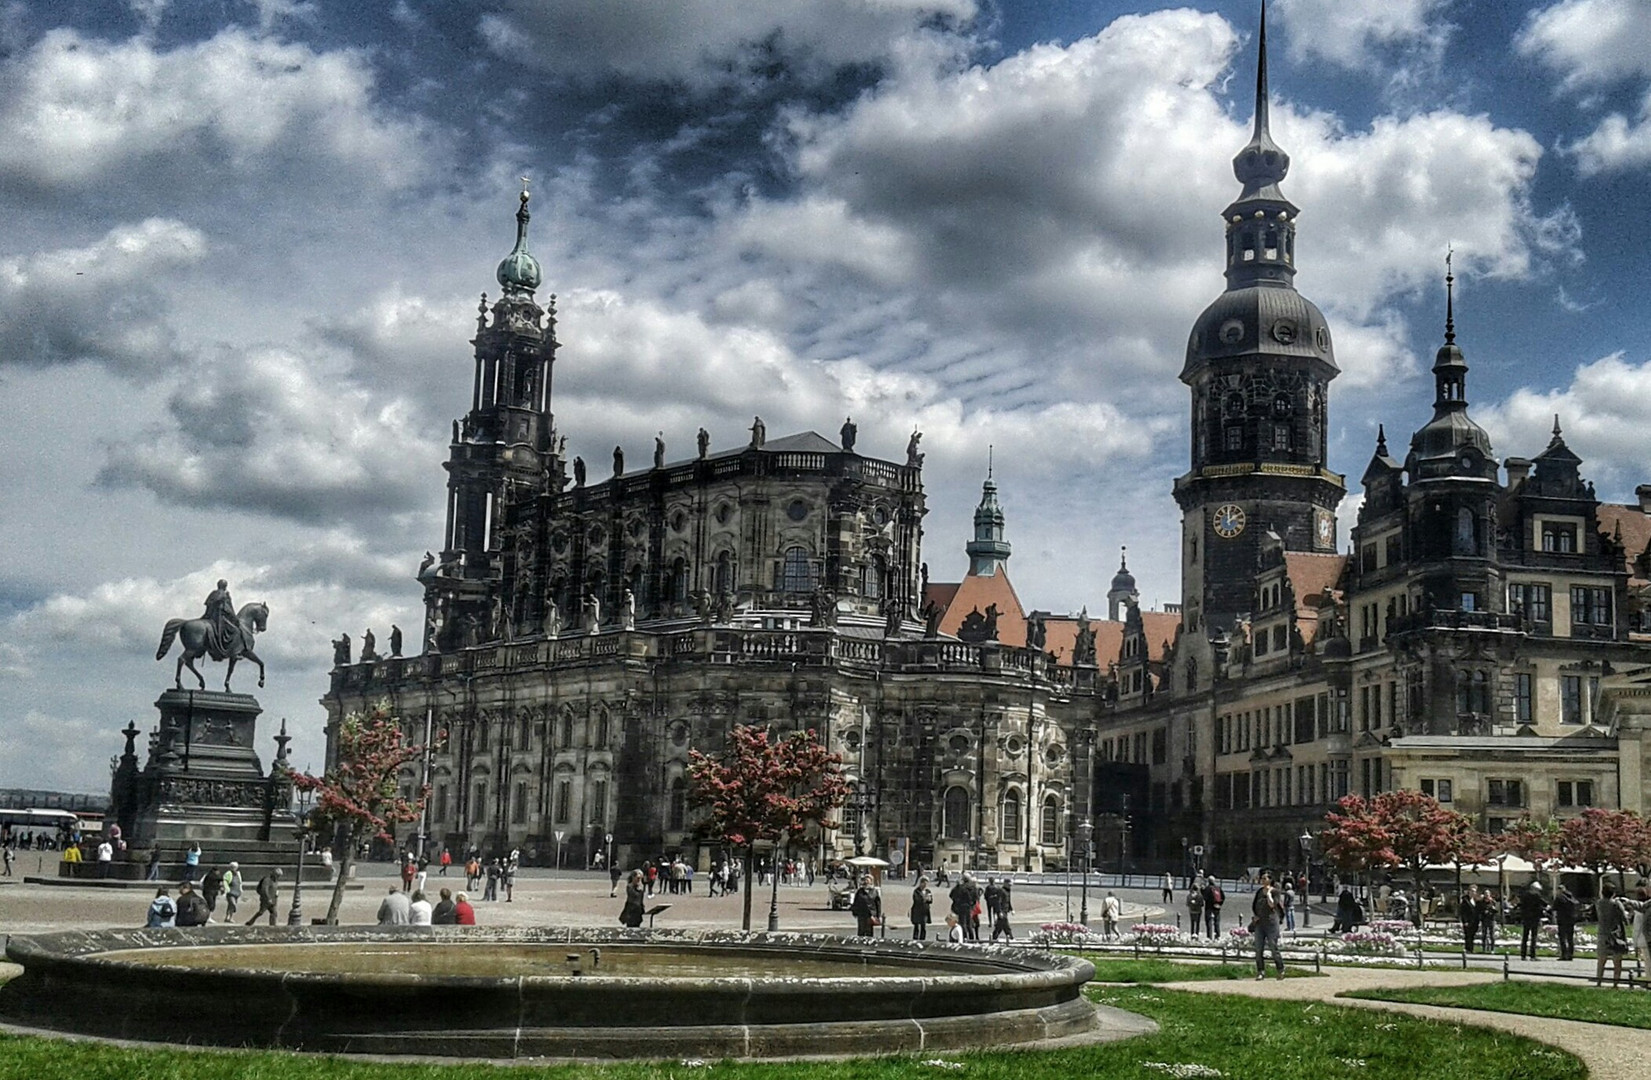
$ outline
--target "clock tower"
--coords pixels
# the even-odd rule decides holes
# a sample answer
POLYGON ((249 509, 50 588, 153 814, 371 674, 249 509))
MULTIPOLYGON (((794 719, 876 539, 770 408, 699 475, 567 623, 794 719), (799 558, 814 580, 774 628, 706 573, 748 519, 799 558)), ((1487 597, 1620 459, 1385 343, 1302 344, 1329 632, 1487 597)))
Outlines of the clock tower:
POLYGON ((1294 289, 1297 208, 1279 190, 1291 160, 1270 136, 1265 14, 1259 35, 1254 135, 1232 162, 1242 193, 1223 213, 1226 229, 1226 291, 1203 312, 1191 331, 1181 380, 1191 388, 1190 470, 1175 481, 1174 495, 1183 512, 1183 626, 1203 638, 1228 629, 1253 607, 1253 582, 1261 538, 1277 534, 1286 550, 1332 553, 1336 550, 1336 508, 1345 493, 1344 478, 1326 469, 1328 383, 1338 374, 1328 325, 1319 309, 1294 289))

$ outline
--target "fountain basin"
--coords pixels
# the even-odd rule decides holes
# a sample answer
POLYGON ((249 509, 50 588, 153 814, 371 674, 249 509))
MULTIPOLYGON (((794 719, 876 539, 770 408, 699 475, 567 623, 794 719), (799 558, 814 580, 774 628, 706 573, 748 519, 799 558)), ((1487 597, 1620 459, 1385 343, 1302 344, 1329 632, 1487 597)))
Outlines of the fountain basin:
POLYGON ((6 952, 25 972, 0 990, 0 1019, 23 1026, 123 1039, 332 1052, 498 1058, 778 1057, 885 1053, 1019 1045, 1102 1036, 1096 1010, 1080 994, 1094 970, 1085 960, 1024 949, 785 934, 490 927, 209 927, 200 929, 69 932, 11 939, 6 952))

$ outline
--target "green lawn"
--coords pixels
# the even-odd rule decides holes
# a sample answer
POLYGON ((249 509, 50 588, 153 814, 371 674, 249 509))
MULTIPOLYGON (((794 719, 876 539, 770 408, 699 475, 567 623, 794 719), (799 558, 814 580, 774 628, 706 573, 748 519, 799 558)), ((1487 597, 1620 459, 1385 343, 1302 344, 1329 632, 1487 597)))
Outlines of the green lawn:
POLYGON ((1512 1013, 1630 1027, 1651 1029, 1651 995, 1604 988, 1517 980, 1504 982, 1455 987, 1414 987, 1347 992, 1344 996, 1512 1013))
MULTIPOLYGON (((1093 987, 1090 994, 1098 1001, 1152 1017, 1163 1027, 1158 1034, 1111 1044, 1044 1052, 991 1052, 943 1055, 965 1076, 1001 1080, 1138 1080, 1157 1076, 1266 1077, 1270 1080, 1412 1080, 1427 1076, 1449 1076, 1454 1080, 1584 1080, 1583 1064, 1572 1056, 1508 1034, 1400 1016, 1373 1018, 1368 1012, 1316 1003, 1284 1002, 1136 987, 1093 987), (1213 1071, 1170 1071, 1170 1067, 1197 1065, 1213 1071)), ((677 1080, 703 1071, 683 1063, 535 1068, 378 1063, 266 1053, 219 1053, 127 1049, 92 1043, 0 1037, 0 1080, 191 1080, 203 1076, 224 1080, 514 1080, 540 1076, 562 1080, 677 1080)), ((825 1062, 712 1064, 702 1072, 734 1080, 915 1080, 955 1070, 925 1063, 921 1057, 825 1062)))
MULTIPOLYGON (((1085 954, 1096 969, 1096 981, 1110 983, 1160 983, 1186 981, 1253 979, 1255 973, 1253 963, 1200 963, 1144 958, 1137 960, 1085 954)), ((1318 974, 1309 968, 1287 966, 1287 978, 1308 977, 1318 974)), ((1269 979, 1275 976, 1269 968, 1269 979)))

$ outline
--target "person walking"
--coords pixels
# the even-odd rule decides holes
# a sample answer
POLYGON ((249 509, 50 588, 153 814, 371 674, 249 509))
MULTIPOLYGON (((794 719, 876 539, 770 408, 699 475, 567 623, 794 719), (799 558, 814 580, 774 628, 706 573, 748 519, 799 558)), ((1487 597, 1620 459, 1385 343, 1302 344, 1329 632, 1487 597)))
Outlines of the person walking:
POLYGON ((267 912, 269 919, 269 925, 274 926, 276 922, 276 908, 278 901, 278 883, 283 876, 281 868, 275 868, 262 876, 257 884, 256 890, 260 906, 246 924, 250 926, 256 923, 260 917, 267 912))
POLYGON ((1629 954, 1631 948, 1628 938, 1628 930, 1631 920, 1631 913, 1625 901, 1616 895, 1615 884, 1606 880, 1602 885, 1599 899, 1596 903, 1596 916, 1598 924, 1596 950, 1596 985, 1602 985, 1607 960, 1614 962, 1613 987, 1620 984, 1623 958, 1629 954))
POLYGON ((1579 907, 1577 898, 1561 883, 1555 892, 1552 905, 1557 925, 1559 960, 1563 962, 1573 961, 1575 952, 1575 929, 1579 907))
POLYGON ((497 894, 499 882, 502 872, 501 862, 497 857, 487 863, 485 874, 486 882, 482 897, 483 901, 497 901, 497 894))
POLYGON ((1173 903, 1173 879, 1171 874, 1167 871, 1162 874, 1160 884, 1161 898, 1161 902, 1168 905, 1173 903))
POLYGON ((1482 951, 1489 953, 1495 948, 1497 928, 1502 913, 1500 899, 1495 891, 1487 889, 1480 894, 1477 902, 1480 936, 1482 951))
POLYGON ((645 913, 644 908, 647 891, 647 882, 644 872, 640 869, 632 871, 626 887, 626 897, 619 918, 621 925, 634 929, 640 928, 645 913))
POLYGON ((225 921, 229 922, 235 919, 240 900, 242 896, 244 883, 238 862, 232 861, 223 875, 224 894, 226 906, 225 921))
POLYGON ((1284 977, 1284 964, 1280 950, 1280 922, 1283 912, 1283 906, 1273 887, 1270 874, 1262 873, 1260 885, 1252 901, 1252 916, 1251 928, 1255 943, 1256 979, 1261 980, 1265 978, 1265 952, 1270 948, 1279 979, 1284 977))
POLYGON ((452 863, 452 856, 450 851, 447 847, 443 847, 439 857, 439 863, 438 876, 447 876, 450 867, 452 863))
POLYGON ((1464 952, 1473 954, 1478 936, 1479 907, 1477 885, 1470 884, 1460 897, 1458 914, 1461 923, 1464 942, 1464 952))
POLYGON ((912 940, 927 940, 927 928, 931 920, 933 899, 926 873, 920 876, 913 889, 909 916, 912 926, 912 940))
POLYGON ((881 901, 880 892, 874 887, 871 875, 863 875, 851 901, 850 910, 855 915, 857 924, 856 935, 862 937, 875 937, 875 929, 881 922, 881 901))
POLYGON ((1287 877, 1282 888, 1281 898, 1284 920, 1284 929, 1291 932, 1295 931, 1294 905, 1295 901, 1294 885, 1287 877))
POLYGON ((956 915, 966 940, 978 940, 978 932, 975 913, 980 901, 980 893, 970 872, 964 871, 949 893, 950 909, 956 915))
POLYGON ((224 888, 224 876, 221 870, 214 868, 206 872, 202 882, 201 893, 207 905, 209 912, 215 912, 217 900, 224 888))
POLYGON ((1202 887, 1199 883, 1195 882, 1187 888, 1185 901, 1187 909, 1189 934, 1196 937, 1204 926, 1204 903, 1202 887))
POLYGON ((990 941, 995 942, 999 939, 1000 932, 1007 940, 1013 940, 1014 936, 1010 922, 1010 916, 1013 911, 1012 895, 1008 881, 1000 889, 999 903, 992 926, 990 941))
POLYGON ((1109 890, 1103 902, 1102 910, 1103 932, 1103 938, 1110 939, 1118 937, 1118 924, 1121 913, 1121 904, 1113 892, 1109 890))
POLYGON ((1536 960, 1540 928, 1547 908, 1540 882, 1534 880, 1518 897, 1517 906, 1521 929, 1520 959, 1536 960))
POLYGON ((623 876, 623 872, 617 861, 609 867, 610 885, 610 898, 616 896, 619 884, 623 876))
MULTIPOLYGON (((1203 902, 1207 936, 1211 939, 1217 938, 1221 931, 1221 914, 1225 899, 1223 890, 1214 876, 1207 876, 1200 891, 1203 902)), ((1196 935, 1196 926, 1193 931, 1196 935)))

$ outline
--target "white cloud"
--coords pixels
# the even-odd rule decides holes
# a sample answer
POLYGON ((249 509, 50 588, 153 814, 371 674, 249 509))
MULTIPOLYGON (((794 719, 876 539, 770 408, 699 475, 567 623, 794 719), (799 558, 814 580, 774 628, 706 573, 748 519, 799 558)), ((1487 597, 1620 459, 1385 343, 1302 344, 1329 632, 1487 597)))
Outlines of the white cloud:
POLYGON ((107 485, 144 487, 168 502, 205 509, 231 507, 316 523, 349 520, 363 522, 424 506, 431 496, 433 467, 442 459, 442 433, 435 424, 414 425, 412 405, 392 392, 373 389, 349 378, 340 364, 292 350, 271 347, 233 353, 226 350, 193 366, 168 400, 169 419, 134 440, 112 444, 100 480, 107 485))
POLYGON ((0 71, 0 176, 42 188, 90 185, 139 170, 198 187, 208 180, 256 173, 275 164, 323 163, 320 172, 342 171, 356 178, 371 176, 378 187, 408 182, 419 170, 424 137, 417 123, 380 116, 373 107, 373 72, 362 53, 348 51, 323 52, 230 28, 205 41, 164 51, 144 36, 116 43, 86 37, 70 29, 54 29, 0 71))
POLYGON ((1491 434, 1500 455, 1534 456, 1547 445, 1556 413, 1562 426, 1566 444, 1584 460, 1584 474, 1603 489, 1625 490, 1651 481, 1645 458, 1645 432, 1651 428, 1651 361, 1634 364, 1619 352, 1576 367, 1568 384, 1551 388, 1525 387, 1487 408, 1475 408, 1475 415, 1491 434))
POLYGON ((1452 29, 1442 18, 1452 0, 1275 0, 1272 10, 1287 33, 1291 56, 1298 60, 1321 59, 1350 69, 1369 70, 1380 66, 1384 57, 1396 50, 1405 51, 1426 62, 1434 62, 1443 51, 1452 29))
MULTIPOLYGON (((1642 81, 1651 76, 1651 7, 1638 0, 1565 0, 1532 13, 1514 43, 1522 55, 1534 57, 1561 76, 1560 88, 1565 92, 1582 95, 1587 106, 1590 93, 1622 81, 1642 81)), ((1566 148, 1577 157, 1583 175, 1634 168, 1651 163, 1651 89, 1647 89, 1635 116, 1613 111, 1604 116, 1593 130, 1566 148)))
POLYGON ((882 62, 891 57, 891 43, 937 17, 964 24, 976 16, 976 0, 767 0, 759 6, 740 0, 679 0, 664 4, 649 0, 566 0, 553 4, 511 0, 502 11, 485 15, 480 22, 481 37, 498 53, 575 78, 595 80, 613 76, 629 80, 673 82, 694 90, 711 89, 744 79, 749 69, 780 61, 807 74, 824 74, 845 65, 882 62))
POLYGON ((181 353, 159 284, 171 273, 198 263, 208 253, 207 239, 197 230, 178 221, 154 218, 135 224, 117 226, 92 244, 0 260, 0 369, 7 365, 44 366, 94 360, 129 374, 154 373, 178 361, 181 353))

